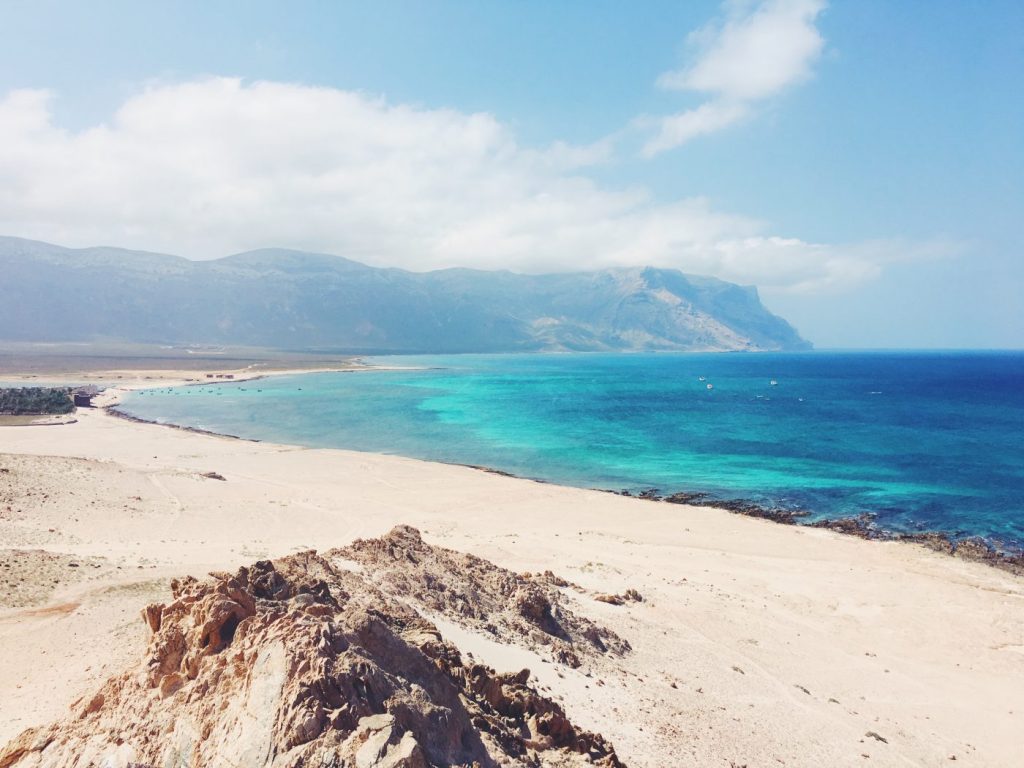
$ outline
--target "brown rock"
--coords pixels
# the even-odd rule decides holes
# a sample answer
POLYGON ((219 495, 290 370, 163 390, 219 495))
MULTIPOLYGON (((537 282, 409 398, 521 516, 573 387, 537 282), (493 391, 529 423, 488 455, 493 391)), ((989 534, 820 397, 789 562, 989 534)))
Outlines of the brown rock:
MULTIPOLYGON (((275 562, 261 561, 230 575, 174 580, 170 604, 149 606, 142 615, 152 634, 145 660, 109 681, 77 706, 72 717, 48 727, 26 731, 0 751, 0 768, 59 768, 70 765, 204 766, 244 765, 248 768, 297 768, 301 766, 376 768, 427 768, 434 765, 527 767, 622 766, 613 749, 601 736, 575 728, 559 705, 529 685, 529 669, 502 675, 481 664, 466 664, 456 647, 444 641, 435 626, 355 573, 333 567, 329 560, 307 551, 275 562)), ((552 604, 515 581, 507 593, 523 597, 517 616, 546 617, 552 604)), ((423 554, 395 540, 374 545, 383 556, 407 563, 423 554)), ((483 611, 466 595, 468 611, 483 611)), ((411 528, 398 538, 415 543, 411 528)))
POLYGON ((326 553, 325 558, 338 557, 362 563, 368 578, 383 591, 437 613, 468 628, 485 631, 504 641, 517 643, 548 654, 557 662, 578 668, 589 655, 602 654, 620 656, 630 651, 630 644, 611 630, 575 613, 558 587, 572 585, 550 572, 538 575, 518 574, 476 557, 427 544, 416 530, 407 526, 398 526, 380 539, 356 540, 349 547, 326 553))

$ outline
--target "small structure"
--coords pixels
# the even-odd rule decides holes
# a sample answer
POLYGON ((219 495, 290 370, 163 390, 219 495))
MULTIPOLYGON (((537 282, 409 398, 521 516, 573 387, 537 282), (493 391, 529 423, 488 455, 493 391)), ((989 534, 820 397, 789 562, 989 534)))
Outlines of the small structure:
POLYGON ((93 407, 93 398, 98 394, 94 387, 87 387, 72 392, 73 403, 76 408, 89 408, 93 407))

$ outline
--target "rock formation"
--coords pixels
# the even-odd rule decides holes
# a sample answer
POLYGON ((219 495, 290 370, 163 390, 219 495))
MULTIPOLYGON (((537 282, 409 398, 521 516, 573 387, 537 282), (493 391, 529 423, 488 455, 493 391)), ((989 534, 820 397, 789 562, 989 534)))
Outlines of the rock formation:
POLYGON ((554 660, 576 668, 582 665, 587 656, 595 654, 623 655, 630 650, 629 644, 613 632, 573 612, 557 586, 569 584, 549 573, 535 576, 520 575, 475 556, 425 544, 415 528, 400 525, 380 539, 354 541, 349 547, 328 553, 328 557, 344 557, 360 563, 369 579, 384 592, 415 603, 427 612, 443 615, 459 624, 486 632, 498 640, 520 644, 537 651, 549 653, 554 660))
MULTIPOLYGON (((502 675, 483 665, 464 661, 457 647, 443 640, 437 628, 414 610, 383 593, 364 576, 312 551, 273 562, 263 560, 233 574, 217 573, 202 581, 190 577, 172 582, 172 602, 147 606, 142 615, 152 634, 145 660, 74 704, 66 720, 24 732, 0 751, 0 768, 178 768, 234 766, 249 768, 426 768, 430 766, 622 766, 612 747, 600 736, 574 727, 558 704, 531 687, 529 670, 502 675)), ((559 616, 542 589, 525 588, 514 580, 517 609, 534 625, 559 616)), ((419 542, 417 531, 403 527, 377 542, 360 542, 354 551, 387 551, 397 542, 419 542)), ((437 592, 447 593, 443 581, 437 582, 437 592)))

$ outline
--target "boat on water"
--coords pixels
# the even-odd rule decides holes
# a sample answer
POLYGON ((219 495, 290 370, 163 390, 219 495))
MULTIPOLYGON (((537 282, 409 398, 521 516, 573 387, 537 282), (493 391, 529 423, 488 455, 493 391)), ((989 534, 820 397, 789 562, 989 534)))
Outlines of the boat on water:
POLYGON ((713 388, 713 384, 709 383, 706 386, 707 390, 712 390, 713 388))
POLYGON ((770 382, 770 386, 777 386, 778 384, 777 380, 773 379, 771 379, 770 382))
POLYGON ((704 376, 699 376, 698 379, 699 381, 704 382, 706 379, 706 377, 704 376))

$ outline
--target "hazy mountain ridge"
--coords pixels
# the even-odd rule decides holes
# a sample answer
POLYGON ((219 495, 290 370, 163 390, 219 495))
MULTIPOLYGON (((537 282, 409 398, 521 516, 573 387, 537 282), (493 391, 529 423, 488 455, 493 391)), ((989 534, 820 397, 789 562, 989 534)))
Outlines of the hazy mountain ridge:
POLYGON ((564 350, 772 350, 810 347, 787 322, 764 309, 754 288, 665 269, 629 268, 580 273, 532 275, 455 268, 422 273, 372 267, 340 257, 268 248, 208 261, 193 261, 177 256, 110 248, 71 249, 18 238, 0 237, 0 338, 15 341, 80 341, 100 339, 161 343, 215 343, 354 351, 457 352, 564 350))

